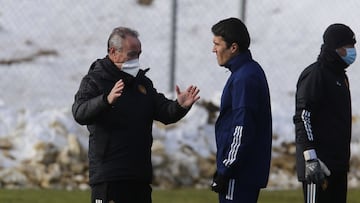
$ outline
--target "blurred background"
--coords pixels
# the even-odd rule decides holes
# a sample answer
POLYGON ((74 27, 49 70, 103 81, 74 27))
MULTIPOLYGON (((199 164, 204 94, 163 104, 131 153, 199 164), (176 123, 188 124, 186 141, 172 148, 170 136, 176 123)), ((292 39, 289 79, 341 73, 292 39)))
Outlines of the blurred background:
MULTIPOLYGON (((285 182, 269 184, 272 188, 299 187, 294 176, 293 145, 293 131, 292 116, 294 112, 294 97, 297 79, 301 71, 316 60, 322 43, 322 35, 327 26, 333 23, 343 23, 349 25, 358 37, 360 32, 360 15, 358 11, 360 4, 359 0, 307 0, 297 1, 279 0, 275 1, 257 0, 194 1, 190 0, 107 0, 79 1, 0 0, 0 88, 0 187, 47 187, 72 188, 79 187, 86 189, 87 168, 86 164, 87 130, 73 122, 70 109, 80 82, 94 60, 105 57, 107 40, 113 28, 119 26, 127 26, 139 31, 143 51, 140 60, 141 66, 145 68, 150 67, 148 74, 157 89, 172 99, 176 83, 183 89, 193 83, 201 89, 201 101, 184 120, 174 127, 168 128, 155 124, 154 133, 154 165, 158 179, 154 182, 160 186, 198 185, 200 187, 207 184, 214 170, 214 143, 213 120, 209 119, 213 110, 208 105, 218 106, 222 89, 230 72, 217 65, 216 57, 212 50, 212 39, 211 26, 224 18, 237 17, 243 20, 247 26, 251 37, 250 49, 254 57, 262 66, 267 76, 270 87, 274 127, 274 159, 271 178, 278 179, 280 175, 285 182), (31 163, 38 173, 24 170, 11 170, 20 166, 31 163), (68 171, 68 177, 78 177, 77 183, 62 179, 64 171, 68 171), (69 169, 72 163, 83 163, 75 169, 69 169), (284 162, 278 164, 277 157, 284 162), (171 143, 167 137, 173 138, 171 143), (13 177, 8 180, 4 177, 13 177)), ((348 70, 353 103, 353 155, 359 155, 360 127, 358 123, 360 112, 360 60, 357 60, 348 70)), ((357 187, 360 174, 351 177, 350 183, 357 187)))

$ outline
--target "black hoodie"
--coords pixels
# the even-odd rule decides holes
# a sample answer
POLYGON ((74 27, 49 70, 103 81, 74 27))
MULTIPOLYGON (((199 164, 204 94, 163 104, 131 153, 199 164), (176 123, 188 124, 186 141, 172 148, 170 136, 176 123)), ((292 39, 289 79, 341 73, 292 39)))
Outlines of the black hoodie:
POLYGON ((176 101, 167 99, 164 95, 157 92, 150 79, 145 76, 146 70, 140 70, 136 77, 134 77, 120 70, 107 58, 99 59, 92 64, 87 75, 82 80, 79 89, 75 96, 75 101, 72 107, 73 115, 75 119, 79 124, 87 126, 90 133, 89 142, 89 168, 90 184, 94 184, 106 181, 116 181, 125 180, 138 181, 146 183, 150 183, 152 179, 151 148, 152 142, 152 128, 153 120, 157 120, 165 124, 173 123, 181 119, 188 111, 180 106, 176 101), (125 86, 122 94, 113 105, 109 105, 106 98, 115 84, 120 79, 124 80, 125 86))
POLYGON ((317 61, 306 68, 300 75, 297 85, 295 114, 294 118, 296 138, 297 154, 297 170, 299 180, 304 180, 304 162, 303 151, 315 148, 318 158, 324 162, 331 171, 349 171, 351 128, 351 100, 348 79, 344 71, 348 66, 335 51, 323 45, 317 61))

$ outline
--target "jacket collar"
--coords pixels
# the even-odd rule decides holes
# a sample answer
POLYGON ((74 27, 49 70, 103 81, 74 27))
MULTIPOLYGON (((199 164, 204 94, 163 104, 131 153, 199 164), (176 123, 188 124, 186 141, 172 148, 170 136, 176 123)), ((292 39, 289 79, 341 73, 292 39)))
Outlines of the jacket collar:
POLYGON ((146 73, 150 68, 143 70, 141 68, 135 78, 131 75, 122 71, 112 62, 108 56, 104 57, 106 58, 96 60, 91 66, 89 70, 89 73, 94 73, 100 75, 101 78, 115 82, 121 79, 126 83, 124 84, 130 85, 134 83, 134 81, 143 79, 144 78, 146 73))
POLYGON ((322 66, 338 74, 344 73, 346 68, 350 65, 346 64, 336 51, 328 48, 326 45, 322 45, 320 54, 319 55, 317 60, 318 60, 321 65, 322 66))
POLYGON ((229 69, 231 72, 235 72, 237 69, 241 68, 242 65, 252 60, 252 56, 250 51, 248 49, 247 51, 240 53, 229 60, 225 65, 225 67, 229 69))

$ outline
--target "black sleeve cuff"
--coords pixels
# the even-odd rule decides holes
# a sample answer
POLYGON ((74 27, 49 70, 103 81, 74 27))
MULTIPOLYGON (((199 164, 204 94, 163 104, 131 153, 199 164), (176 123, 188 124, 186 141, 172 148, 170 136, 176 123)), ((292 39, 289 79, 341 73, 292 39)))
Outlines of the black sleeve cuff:
POLYGON ((102 98, 105 104, 108 106, 112 107, 113 106, 109 103, 107 98, 108 94, 103 94, 103 97, 102 98))

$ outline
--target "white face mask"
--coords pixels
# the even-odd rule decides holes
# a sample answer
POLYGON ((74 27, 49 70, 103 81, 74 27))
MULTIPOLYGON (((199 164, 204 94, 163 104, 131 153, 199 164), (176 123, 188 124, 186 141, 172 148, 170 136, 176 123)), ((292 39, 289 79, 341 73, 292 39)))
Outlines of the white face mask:
POLYGON ((137 58, 135 59, 134 59, 124 62, 121 67, 121 70, 135 77, 136 77, 137 74, 140 68, 140 66, 139 59, 137 58))

